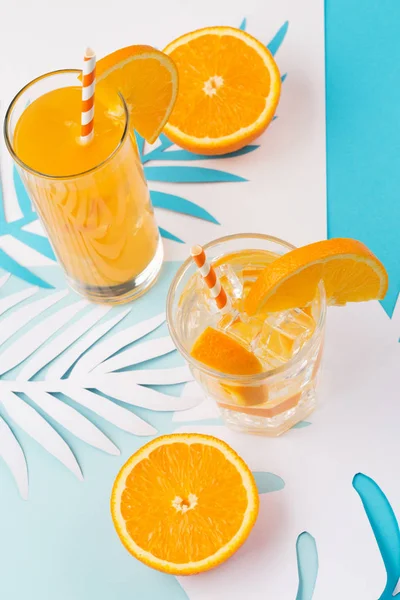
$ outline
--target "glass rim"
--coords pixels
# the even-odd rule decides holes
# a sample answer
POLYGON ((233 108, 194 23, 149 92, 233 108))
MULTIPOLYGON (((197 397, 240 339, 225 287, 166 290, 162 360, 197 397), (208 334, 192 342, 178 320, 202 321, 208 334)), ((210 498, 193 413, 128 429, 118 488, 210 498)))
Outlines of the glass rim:
MULTIPOLYGON (((315 343, 318 336, 321 332, 325 322, 326 311, 327 307, 325 290, 322 280, 318 286, 318 291, 320 295, 320 309, 319 318, 312 336, 307 340, 298 353, 281 366, 259 373, 251 375, 241 375, 229 374, 216 370, 193 358, 181 342, 174 325, 173 308, 173 304, 178 286, 189 267, 193 265, 193 260, 189 256, 178 269, 170 285, 167 297, 166 316, 168 329, 172 339, 177 348, 189 365, 212 377, 232 382, 245 383, 249 384, 270 379, 289 370, 304 359, 306 354, 315 343)), ((291 250, 295 249, 295 246, 277 237, 264 234, 252 233, 242 233, 223 236, 211 241, 202 246, 205 250, 209 249, 219 244, 237 239, 257 239, 276 243, 291 250)))
POLYGON ((24 92, 37 83, 45 79, 55 75, 68 74, 75 74, 79 75, 83 72, 78 69, 61 69, 59 70, 51 71, 41 75, 32 80, 22 87, 9 104, 5 115, 3 127, 3 133, 7 149, 15 162, 25 170, 37 176, 52 180, 68 180, 89 174, 97 170, 109 162, 118 152, 125 140, 129 131, 129 126, 130 116, 126 102, 122 94, 118 90, 117 94, 121 100, 125 115, 125 126, 118 144, 111 153, 103 161, 84 171, 65 175, 53 175, 47 174, 32 168, 21 160, 15 151, 9 135, 9 126, 13 110, 21 96, 24 92))

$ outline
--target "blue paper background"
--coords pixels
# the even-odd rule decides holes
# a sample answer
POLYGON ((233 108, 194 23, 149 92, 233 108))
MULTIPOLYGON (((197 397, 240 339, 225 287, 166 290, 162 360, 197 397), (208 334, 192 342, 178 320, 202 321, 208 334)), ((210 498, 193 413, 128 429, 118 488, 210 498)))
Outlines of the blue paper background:
POLYGON ((388 315, 392 314, 400 288, 400 113, 399 104, 400 82, 399 72, 400 58, 400 3, 396 0, 326 0, 326 98, 327 120, 328 237, 345 236, 358 238, 368 245, 384 263, 390 275, 389 293, 383 303, 388 315))

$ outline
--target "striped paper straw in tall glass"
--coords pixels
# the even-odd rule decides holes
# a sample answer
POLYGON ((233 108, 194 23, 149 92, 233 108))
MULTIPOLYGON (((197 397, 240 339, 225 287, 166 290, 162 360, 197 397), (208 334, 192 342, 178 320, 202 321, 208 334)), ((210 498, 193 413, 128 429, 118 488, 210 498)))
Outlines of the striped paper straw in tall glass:
POLYGON ((82 103, 81 126, 81 142, 85 144, 89 143, 93 139, 94 133, 94 108, 95 86, 96 62, 96 56, 91 48, 87 48, 85 51, 82 76, 82 103))
POLYGON ((196 245, 191 248, 191 255, 201 275, 210 291, 211 296, 215 299, 217 306, 221 311, 229 309, 230 303, 226 293, 219 280, 214 269, 207 259, 204 249, 200 245, 196 245))

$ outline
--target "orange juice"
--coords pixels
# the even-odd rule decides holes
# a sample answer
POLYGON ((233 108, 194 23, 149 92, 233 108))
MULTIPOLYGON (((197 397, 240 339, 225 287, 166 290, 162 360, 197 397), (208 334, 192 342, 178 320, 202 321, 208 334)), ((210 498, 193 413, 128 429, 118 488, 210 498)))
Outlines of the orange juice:
MULTIPOLYGON (((28 192, 47 230, 51 243, 72 287, 92 299, 110 302, 125 301, 145 290, 154 279, 160 268, 162 256, 159 234, 133 132, 129 130, 129 119, 124 100, 117 93, 96 89, 94 135, 91 143, 84 145, 80 142, 81 88, 75 72, 68 72, 73 78, 74 85, 55 87, 36 97, 24 108, 16 122, 12 136, 12 151, 21 168, 21 174, 28 192)), ((57 73, 43 77, 59 77, 57 73)))

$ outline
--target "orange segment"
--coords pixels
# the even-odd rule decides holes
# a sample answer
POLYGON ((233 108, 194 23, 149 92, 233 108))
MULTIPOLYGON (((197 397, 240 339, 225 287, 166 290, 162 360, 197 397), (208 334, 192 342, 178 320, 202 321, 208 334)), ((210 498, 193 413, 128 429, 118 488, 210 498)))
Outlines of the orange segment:
POLYGON ((160 437, 148 443, 132 456, 122 468, 114 484, 111 499, 112 518, 118 534, 125 547, 138 559, 156 569, 178 575, 199 573, 220 564, 235 552, 248 536, 257 518, 259 502, 256 485, 252 473, 242 459, 225 443, 214 437, 197 434, 176 434, 160 437))
POLYGON ((314 243, 294 250, 280 257, 263 270, 252 287, 244 303, 245 310, 250 316, 260 311, 276 312, 292 308, 305 306, 314 298, 319 280, 324 282, 328 303, 332 305, 343 305, 349 302, 367 301, 373 299, 381 299, 385 296, 388 286, 388 275, 383 265, 373 253, 362 243, 356 240, 344 238, 336 238, 314 243))
POLYGON ((171 58, 150 46, 140 45, 134 45, 115 51, 98 61, 96 69, 97 81, 121 92, 129 107, 134 128, 150 143, 154 142, 162 130, 171 113, 176 99, 178 88, 178 74, 174 63, 171 58))
POLYGON ((248 375, 262 372, 263 368, 258 358, 239 343, 222 332, 208 326, 197 339, 192 348, 191 353, 192 357, 211 368, 224 373, 236 375, 248 375))
POLYGON ((260 135, 266 128, 272 119, 279 101, 281 82, 278 68, 270 52, 257 40, 246 32, 230 27, 210 27, 191 32, 179 38, 167 46, 163 52, 172 57, 179 71, 180 87, 177 102, 165 131, 169 138, 179 145, 192 151, 199 151, 205 154, 220 154, 233 151, 242 147, 260 135))

